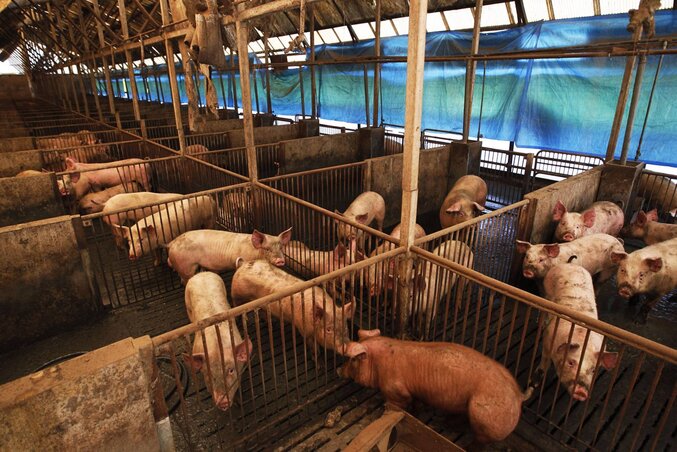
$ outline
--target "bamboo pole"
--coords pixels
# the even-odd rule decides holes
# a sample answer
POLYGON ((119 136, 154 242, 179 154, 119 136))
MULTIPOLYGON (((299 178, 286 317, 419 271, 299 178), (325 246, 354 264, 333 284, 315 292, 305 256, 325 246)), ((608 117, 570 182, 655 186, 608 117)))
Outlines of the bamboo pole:
POLYGON ((406 248, 406 258, 400 264, 399 293, 399 332, 402 337, 407 329, 410 309, 410 300, 409 291, 413 268, 413 261, 410 249, 414 242, 417 210, 419 162, 423 88, 427 9, 427 0, 411 0, 409 22, 406 89, 405 115, 402 184, 401 234, 400 245, 406 248))
MULTIPOLYGON (((463 132, 462 141, 467 144, 469 137, 470 124, 472 115, 472 101, 474 90, 476 66, 477 64, 476 60, 469 60, 466 66, 465 93, 463 125, 463 132)), ((481 17, 483 0, 477 0, 475 9, 474 20, 473 36, 470 55, 477 55, 479 48, 479 40, 481 17)))
MULTIPOLYGON (((134 71, 133 61, 130 49, 125 49, 125 55, 127 63, 127 68, 129 76, 130 88, 131 88, 134 117, 138 122, 141 118, 141 114, 138 99, 138 91, 134 71)), ((127 20, 127 14, 125 4, 125 0, 118 0, 119 18, 124 39, 129 39, 129 32, 127 20)))
POLYGON ((264 33, 263 40, 264 44, 265 62, 266 91, 267 105, 267 113, 272 115, 272 106, 270 86, 270 72, 268 68, 270 64, 270 60, 269 55, 270 52, 267 33, 264 33))
MULTIPOLYGON (((380 65, 378 62, 374 64, 373 87, 373 126, 378 127, 380 123, 379 118, 380 83, 380 65)), ((381 19, 381 0, 376 0, 375 21, 375 57, 378 59, 381 55, 380 35, 381 19)))
POLYGON ((242 99, 243 117, 243 131, 245 144, 247 153, 248 173, 251 182, 256 182, 258 179, 258 174, 256 154, 253 127, 252 106, 250 80, 250 72, 248 54, 248 24, 236 21, 236 29, 238 49, 238 59, 240 74, 240 83, 242 99))

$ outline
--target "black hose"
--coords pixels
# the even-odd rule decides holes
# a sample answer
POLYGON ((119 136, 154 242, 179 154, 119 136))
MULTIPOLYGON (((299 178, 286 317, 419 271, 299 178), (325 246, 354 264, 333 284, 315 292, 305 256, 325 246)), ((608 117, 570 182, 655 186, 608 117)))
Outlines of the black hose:
POLYGON ((82 351, 78 351, 80 352, 75 352, 60 356, 49 361, 43 364, 39 367, 35 369, 32 373, 38 372, 47 368, 53 365, 69 360, 69 359, 84 355, 89 352, 82 351))

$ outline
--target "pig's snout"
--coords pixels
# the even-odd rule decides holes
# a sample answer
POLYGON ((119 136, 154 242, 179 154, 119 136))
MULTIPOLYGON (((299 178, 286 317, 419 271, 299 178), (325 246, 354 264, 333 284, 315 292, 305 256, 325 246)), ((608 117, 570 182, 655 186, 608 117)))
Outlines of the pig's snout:
POLYGON ((628 299, 633 295, 633 292, 631 288, 627 286, 621 286, 618 292, 621 297, 628 299))
POLYGON ((575 238, 573 234, 571 233, 565 233, 562 238, 564 239, 562 240, 569 242, 569 241, 573 241, 575 238))
POLYGON ((285 259, 283 258, 278 258, 274 259, 273 263, 275 266, 282 267, 285 265, 285 259))
POLYGON ((528 269, 524 269, 523 271, 523 275, 525 278, 532 279, 535 277, 535 274, 533 270, 528 269))
POLYGON ((217 408, 224 411, 229 409, 230 407, 230 402, 228 398, 227 394, 220 395, 216 392, 215 396, 217 400, 216 403, 217 408))
POLYGON ((576 384, 573 389, 572 396, 575 400, 581 401, 585 401, 587 400, 589 395, 587 389, 584 387, 580 385, 576 384))
POLYGON ((129 254, 129 260, 131 261, 135 261, 139 258, 135 255, 137 254, 129 254))

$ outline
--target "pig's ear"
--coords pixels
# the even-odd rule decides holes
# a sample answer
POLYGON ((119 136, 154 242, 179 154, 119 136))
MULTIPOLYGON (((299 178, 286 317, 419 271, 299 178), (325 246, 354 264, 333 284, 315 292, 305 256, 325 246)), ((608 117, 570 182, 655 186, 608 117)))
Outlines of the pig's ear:
POLYGON ((284 231, 278 236, 282 245, 284 246, 288 244, 291 238, 292 232, 292 227, 290 227, 290 228, 284 231))
POLYGON ((155 233, 155 226, 152 224, 148 224, 147 226, 141 227, 139 232, 145 232, 150 235, 151 234, 155 233))
POLYGON ((420 273, 420 274, 414 276, 414 286, 417 290, 421 292, 425 290, 426 288, 427 283, 424 274, 420 273))
POLYGON ((380 337, 381 333, 379 329, 365 330, 361 329, 359 330, 358 331, 358 338, 361 340, 376 337, 380 337))
POLYGON ((557 349, 557 353, 568 353, 569 351, 573 351, 579 348, 581 344, 575 343, 562 343, 557 349))
POLYGON ((528 242, 519 240, 516 240, 516 247, 518 252, 522 254, 524 254, 530 249, 532 245, 528 242))
POLYGON ((354 358, 362 360, 366 358, 367 354, 367 349, 363 345, 356 342, 351 342, 348 346, 345 355, 350 358, 354 358))
POLYGON ((614 352, 609 352, 603 351, 605 352, 601 352, 601 356, 599 358, 600 365, 607 370, 611 370, 616 367, 618 359, 618 353, 614 352))
POLYGON ((70 175, 71 183, 76 183, 79 181, 80 177, 80 173, 74 173, 70 175))
POLYGON ((594 225, 596 217, 596 214, 594 210, 588 210, 583 213, 582 217, 584 225, 588 228, 590 228, 594 225))
POLYGON ((611 255, 611 259, 613 263, 617 264, 624 260, 628 257, 627 253, 612 252, 611 255))
POLYGON ((368 218, 368 213, 364 213, 364 214, 357 215, 355 218, 356 222, 361 223, 359 224, 364 224, 367 222, 368 218))
POLYGON ((546 244, 548 245, 544 245, 544 248, 548 256, 548 257, 555 258, 559 255, 560 251, 560 247, 559 244, 546 244))
POLYGON ((655 208, 650 211, 646 213, 647 221, 658 221, 658 213, 656 208, 655 208))
POLYGON ((562 217, 567 211, 567 210, 564 204, 559 200, 558 200, 553 210, 553 221, 560 221, 562 217))
POLYGON ((461 211, 461 204, 457 202, 451 205, 447 208, 445 212, 452 215, 457 213, 461 211))
POLYGON ((478 215, 482 213, 485 209, 485 206, 482 205, 476 202, 474 202, 473 205, 475 212, 478 215))
POLYGON ((334 250, 334 257, 337 261, 338 260, 345 257, 347 252, 346 246, 341 243, 338 243, 334 250))
POLYGON ((252 234, 251 240, 254 247, 254 248, 258 249, 262 248, 263 244, 265 241, 265 235, 257 230, 254 230, 252 234))
POLYGON ((240 268, 245 262, 244 258, 240 257, 238 257, 235 263, 236 269, 240 268))
POLYGON ((635 223, 639 226, 643 226, 646 224, 647 220, 647 214, 643 211, 640 210, 637 214, 635 221, 635 223))
POLYGON ((645 258, 644 261, 652 272, 657 272, 661 270, 663 266, 663 262, 661 257, 656 257, 658 258, 645 258))
POLYGON ((130 235, 130 228, 127 226, 123 226, 116 224, 110 224, 114 231, 115 230, 119 231, 119 235, 120 233, 124 238, 128 238, 130 235))
POLYGON ((65 160, 67 170, 74 170, 77 162, 72 158, 68 157, 65 160))
POLYGON ((321 322, 325 317, 325 311, 322 305, 319 301, 316 301, 313 306, 313 319, 314 323, 321 322))
POLYGON ((183 357, 185 363, 192 368, 194 372, 198 372, 202 368, 204 364, 205 357, 204 353, 195 353, 191 355, 183 353, 183 357))
POLYGON ((346 319, 352 319, 354 312, 355 303, 356 302, 352 301, 350 303, 344 304, 342 308, 343 308, 344 315, 346 319))
POLYGON ((250 339, 246 337, 246 339, 234 348, 234 354, 237 362, 243 363, 248 361, 252 354, 253 350, 253 345, 250 339))

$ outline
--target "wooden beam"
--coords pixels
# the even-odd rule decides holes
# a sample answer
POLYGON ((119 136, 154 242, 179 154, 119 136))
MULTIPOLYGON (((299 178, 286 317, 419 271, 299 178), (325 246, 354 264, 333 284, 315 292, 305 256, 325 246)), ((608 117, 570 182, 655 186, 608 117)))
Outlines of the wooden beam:
POLYGON ((400 336, 404 335, 405 331, 409 324, 408 319, 411 303, 409 295, 409 283, 412 279, 413 261, 410 253, 410 249, 414 242, 417 211, 419 167, 420 141, 426 35, 427 0, 410 0, 407 65, 405 111, 402 186, 401 232, 400 245, 407 249, 406 259, 401 262, 400 268, 399 291, 400 301, 399 324, 400 336))
POLYGON ((251 95, 250 82, 250 71, 248 55, 248 38, 249 36, 247 23, 242 23, 238 21, 236 24, 236 30, 238 50, 238 60, 239 64, 243 114, 243 131, 247 157, 248 171, 250 182, 256 182, 258 178, 258 174, 255 143, 254 139, 251 95))
MULTIPOLYGON (((474 90, 475 76, 477 61, 473 59, 467 62, 466 67, 465 92, 463 126, 463 135, 462 139, 464 143, 468 143, 470 125, 472 114, 472 102, 474 90)), ((478 0, 476 4, 474 22, 473 38, 471 48, 471 56, 477 55, 479 48, 479 41, 481 18, 483 4, 483 0, 478 0)))
MULTIPOLYGON (((101 55, 100 58, 102 62, 106 86, 107 97, 110 113, 114 115, 116 111, 111 76, 110 71, 110 67, 108 63, 108 57, 101 55)), ((100 20, 96 22, 99 44, 102 49, 107 44, 104 38, 103 27, 100 20)), ((95 16, 100 16, 100 10, 98 0, 92 0, 93 9, 95 16)), ((86 1, 82 3, 87 3, 86 1)))
MULTIPOLYGON (((317 104, 316 81, 316 70, 315 65, 310 66, 311 86, 311 114, 313 119, 317 119, 317 104)), ((316 23, 313 5, 309 5, 310 23, 310 61, 315 63, 315 27, 316 23)))
MULTIPOLYGON (((85 64, 88 70, 89 81, 92 89, 98 116, 99 120, 102 122, 104 121, 103 114, 101 107, 97 89, 96 81, 94 76, 91 71, 91 67, 85 64)), ((78 8, 78 16, 80 28, 80 32, 84 35, 87 31, 84 27, 84 22, 82 13, 82 9, 81 4, 84 2, 81 0, 76 0, 78 8)), ((84 43, 87 54, 91 54, 90 49, 89 41, 85 39, 84 43)), ((91 66, 96 67, 96 62, 92 61, 93 65, 91 66)))
MULTIPOLYGON (((379 117, 380 84, 380 63, 374 63, 373 86, 373 120, 372 125, 377 128, 380 124, 379 117)), ((375 50, 375 57, 379 59, 381 55, 380 34, 381 12, 381 0, 376 0, 375 17, 375 44, 374 42, 375 50)))
MULTIPOLYGON (((166 56, 166 60, 168 71, 172 104, 181 154, 185 156, 185 139, 184 130, 182 122, 181 106, 176 69, 174 62, 174 49, 168 37, 164 36, 164 41, 166 56)), ((160 0, 161 13, 163 26, 167 26, 171 23, 169 14, 170 10, 168 4, 168 0, 160 0)))
MULTIPOLYGON (((137 121, 141 121, 141 113, 138 98, 138 88, 136 82, 134 71, 133 61, 130 49, 125 49, 125 54, 130 85, 132 96, 132 100, 134 116, 137 121)), ((129 38, 129 30, 127 20, 127 15, 125 3, 125 0, 118 0, 119 19, 121 24, 121 31, 125 40, 129 38)))

